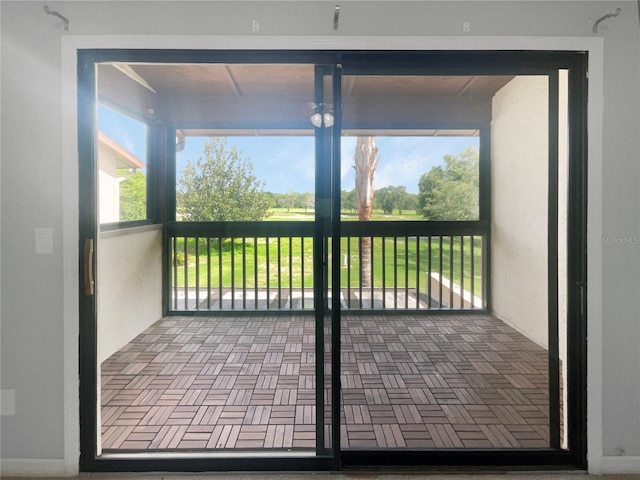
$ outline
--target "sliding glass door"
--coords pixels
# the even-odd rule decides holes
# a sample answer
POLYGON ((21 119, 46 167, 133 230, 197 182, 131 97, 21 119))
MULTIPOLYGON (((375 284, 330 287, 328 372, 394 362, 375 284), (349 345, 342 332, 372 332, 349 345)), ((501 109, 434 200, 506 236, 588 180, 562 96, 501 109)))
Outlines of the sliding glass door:
POLYGON ((87 247, 80 261, 84 289, 81 301, 82 457, 83 469, 244 470, 325 470, 358 465, 568 465, 582 462, 584 317, 578 285, 584 286, 583 258, 567 245, 583 245, 581 119, 583 62, 579 56, 534 55, 522 57, 490 52, 165 52, 161 59, 149 52, 98 50, 81 54, 80 136, 81 242, 87 247))
POLYGON ((531 462, 561 461, 579 436, 567 430, 576 407, 569 403, 571 360, 566 339, 573 320, 567 318, 572 292, 567 263, 568 192, 570 155, 571 110, 567 70, 544 64, 530 67, 447 65, 438 60, 419 64, 383 56, 372 58, 343 58, 342 99, 342 154, 340 280, 343 307, 341 313, 341 457, 344 464, 398 464, 479 461, 479 452, 496 462, 508 451, 531 462))
POLYGON ((98 116, 85 119, 100 133, 92 139, 98 145, 93 174, 99 179, 92 192, 100 211, 115 211, 113 218, 101 214, 100 231, 94 243, 96 254, 94 367, 97 398, 92 398, 95 449, 84 454, 95 460, 124 460, 133 454, 148 461, 167 460, 167 456, 196 458, 201 465, 216 457, 215 466, 226 465, 239 456, 252 462, 267 457, 278 465, 296 465, 295 469, 335 465, 338 440, 334 415, 339 389, 333 387, 338 349, 333 327, 338 314, 332 304, 330 256, 335 213, 331 206, 335 168, 339 163, 339 115, 334 100, 340 82, 332 80, 336 66, 317 66, 312 63, 246 63, 233 61, 160 63, 100 61, 92 64, 96 76, 93 104, 98 106, 98 116), (155 207, 141 210, 147 218, 131 222, 116 215, 125 205, 125 188, 133 177, 142 178, 139 201, 155 207), (149 152, 139 159, 128 148, 149 139, 149 152), (129 124, 149 125, 141 137, 129 124), (150 253, 138 244, 147 241, 158 247, 150 253), (127 263, 118 258, 126 250, 127 263))

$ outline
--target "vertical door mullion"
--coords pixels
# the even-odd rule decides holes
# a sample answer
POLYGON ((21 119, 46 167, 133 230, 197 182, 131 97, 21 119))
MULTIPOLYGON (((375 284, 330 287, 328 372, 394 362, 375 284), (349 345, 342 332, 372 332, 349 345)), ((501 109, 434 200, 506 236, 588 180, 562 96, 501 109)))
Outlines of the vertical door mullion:
POLYGON ((548 75, 549 110, 548 115, 548 145, 549 149, 548 156, 548 252, 548 340, 549 344, 548 353, 549 383, 549 418, 550 448, 560 449, 561 445, 560 424, 560 375, 559 352, 558 311, 558 187, 558 170, 559 86, 559 74, 557 69, 548 75))
MULTIPOLYGON (((78 219, 79 237, 78 241, 79 285, 83 285, 86 280, 82 273, 91 267, 94 273, 94 293, 99 287, 97 269, 97 253, 99 249, 97 206, 98 173, 96 138, 96 118, 95 113, 97 98, 96 65, 93 59, 84 54, 78 56, 78 150, 79 206, 78 219), (95 248, 92 258, 82 254, 85 240, 93 240, 95 248)), ((82 470, 90 470, 96 456, 100 454, 98 417, 100 406, 100 397, 96 393, 100 387, 99 365, 97 359, 97 316, 96 295, 83 293, 79 298, 79 317, 80 321, 79 338, 80 414, 80 455, 79 462, 82 470)))
POLYGON ((587 154, 586 121, 587 105, 586 94, 588 83, 586 56, 568 70, 568 123, 569 173, 567 189, 568 197, 567 246, 572 245, 567 250, 567 330, 566 334, 567 344, 567 412, 568 446, 572 453, 576 454, 577 463, 584 468, 587 464, 586 407, 586 329, 587 247, 586 243, 587 207, 587 154))
MULTIPOLYGON (((324 142, 324 133, 322 129, 315 129, 315 215, 313 245, 313 279, 315 326, 315 340, 316 412, 315 422, 316 426, 316 454, 325 453, 324 420, 324 316, 325 312, 324 271, 323 208, 325 191, 322 172, 325 151, 324 142)), ((324 69, 320 66, 316 66, 314 81, 314 103, 317 105, 323 102, 324 93, 323 84, 323 73, 324 69)))
POLYGON ((340 383, 341 365, 340 361, 341 311, 340 293, 341 287, 341 268, 340 264, 341 226, 341 133, 342 105, 341 89, 342 81, 342 65, 335 65, 333 69, 332 88, 332 96, 334 111, 334 124, 332 128, 332 153, 331 157, 332 169, 332 223, 331 227, 332 243, 332 324, 331 334, 332 346, 332 381, 331 385, 332 393, 332 441, 336 466, 340 465, 341 444, 340 440, 341 426, 340 404, 341 388, 340 383))
POLYGON ((316 200, 314 238, 314 292, 316 328, 316 449, 318 454, 328 455, 333 458, 335 469, 340 467, 340 342, 340 239, 340 146, 341 132, 340 121, 341 67, 318 65, 315 72, 314 101, 321 111, 325 106, 324 79, 331 74, 332 82, 331 92, 333 105, 334 123, 333 128, 323 125, 315 130, 316 174, 316 200), (331 250, 331 321, 330 325, 331 365, 331 383, 330 387, 331 419, 329 426, 325 418, 326 400, 324 396, 326 384, 325 359, 325 323, 328 306, 329 282, 328 271, 329 263, 328 254, 331 250), (331 427, 330 449, 327 447, 326 426, 331 427))

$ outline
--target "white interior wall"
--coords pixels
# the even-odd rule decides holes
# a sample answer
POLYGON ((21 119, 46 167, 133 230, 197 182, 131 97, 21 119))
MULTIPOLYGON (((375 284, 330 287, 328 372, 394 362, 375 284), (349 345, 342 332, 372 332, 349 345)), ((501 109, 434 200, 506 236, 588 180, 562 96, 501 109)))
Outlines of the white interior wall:
POLYGON ((492 185, 491 256, 492 308, 495 315, 547 349, 548 343, 548 270, 547 266, 548 178, 548 82, 545 76, 518 76, 497 92, 493 99, 491 133, 492 185))
POLYGON ((339 32, 333 32, 333 2, 297 1, 220 2, 158 1, 123 2, 53 1, 47 4, 70 18, 71 30, 64 33, 60 20, 44 14, 42 2, 1 1, 1 113, 1 281, 2 289, 1 388, 16 392, 16 415, 2 417, 1 441, 2 473, 75 473, 78 467, 77 315, 77 153, 74 146, 74 81, 74 46, 144 46, 154 48, 260 48, 537 49, 583 49, 591 52, 589 131, 589 367, 589 458, 591 471, 640 471, 640 324, 636 321, 640 314, 640 246, 640 219, 635 212, 640 202, 639 135, 640 40, 637 5, 634 1, 553 2, 531 1, 372 2, 343 0, 339 32), (54 255, 34 255, 32 241, 36 226, 51 226, 54 233, 54 255), (601 24, 597 36, 590 31, 593 20, 621 6, 622 14, 601 24), (260 20, 261 32, 251 32, 251 20, 260 20), (462 33, 462 21, 471 23, 471 34, 462 33))
POLYGON ((7 24, 15 21, 2 4, 1 45, 2 74, 0 92, 2 97, 0 150, 2 165, 2 209, 0 216, 2 227, 2 285, 1 378, 1 388, 15 394, 15 415, 1 417, 0 448, 2 474, 5 475, 6 458, 14 458, 35 460, 54 459, 53 468, 64 468, 64 430, 63 317, 62 199, 61 122, 60 35, 40 29, 10 29, 7 24), (53 229, 53 255, 36 255, 34 245, 34 227, 49 227, 53 229), (46 45, 38 52, 38 44, 46 45))
POLYGON ((149 231, 146 226, 132 231, 115 231, 101 234, 97 248, 97 286, 98 336, 98 363, 102 362, 115 352, 134 338, 162 316, 162 230, 155 228, 149 231))

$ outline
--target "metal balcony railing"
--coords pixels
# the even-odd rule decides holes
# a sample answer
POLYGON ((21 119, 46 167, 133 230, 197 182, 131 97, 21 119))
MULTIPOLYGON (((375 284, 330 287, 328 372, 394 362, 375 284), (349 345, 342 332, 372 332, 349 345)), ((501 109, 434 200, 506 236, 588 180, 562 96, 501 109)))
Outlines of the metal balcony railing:
MULTIPOLYGON (((258 311, 309 310, 314 308, 314 283, 326 277, 327 304, 331 305, 331 242, 322 242, 328 260, 319 273, 314 271, 314 222, 173 222, 168 226, 169 258, 169 309, 175 312, 210 311, 258 311)), ((487 249, 488 227, 486 222, 343 222, 341 226, 340 269, 340 301, 343 309, 358 310, 484 310, 487 306, 487 249)))

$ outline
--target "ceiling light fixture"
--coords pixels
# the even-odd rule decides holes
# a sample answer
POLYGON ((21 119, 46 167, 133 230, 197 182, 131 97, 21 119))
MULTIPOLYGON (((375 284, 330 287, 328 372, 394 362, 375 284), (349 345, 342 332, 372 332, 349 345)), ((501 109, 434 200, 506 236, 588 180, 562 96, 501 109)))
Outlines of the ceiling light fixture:
POLYGON ((332 114, 330 113, 324 113, 323 116, 324 124, 326 127, 330 127, 333 126, 334 122, 334 118, 332 114))
POLYGON ((310 120, 313 126, 319 128, 322 126, 322 122, 323 120, 322 115, 319 113, 314 113, 310 118, 310 120))
POLYGON ((314 113, 311 115, 310 120, 313 126, 317 128, 330 127, 334 125, 335 121, 334 117, 330 111, 325 111, 330 109, 329 105, 325 104, 314 105, 314 113))

